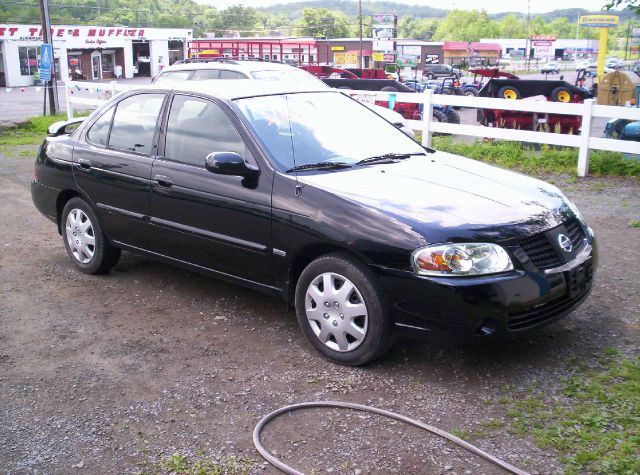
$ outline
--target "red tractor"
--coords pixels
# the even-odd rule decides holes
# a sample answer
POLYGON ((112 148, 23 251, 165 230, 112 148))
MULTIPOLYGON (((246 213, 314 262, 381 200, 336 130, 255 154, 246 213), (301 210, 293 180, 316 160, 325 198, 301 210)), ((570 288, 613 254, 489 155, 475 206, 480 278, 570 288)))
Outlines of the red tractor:
MULTIPOLYGON (((592 94, 586 88, 575 86, 565 81, 555 80, 534 80, 520 79, 516 76, 495 69, 471 70, 475 74, 490 78, 479 91, 479 97, 490 97, 517 100, 537 100, 570 103, 581 103, 586 99, 591 98, 592 94)), ((543 128, 548 132, 577 133, 581 126, 581 117, 577 116, 561 114, 545 114, 497 109, 478 109, 477 114, 478 121, 483 125, 524 130, 536 130, 543 128)))
MULTIPOLYGON (((343 69, 322 65, 306 65, 304 66, 298 66, 319 78, 329 86, 338 89, 395 92, 402 92, 415 93, 415 90, 394 79, 389 78, 390 74, 384 70, 378 69, 343 69)), ((418 120, 421 118, 420 109, 420 104, 412 103, 395 102, 393 110, 401 114, 404 118, 412 120, 418 120)), ((388 107, 388 101, 382 101, 376 100, 374 104, 384 107, 388 107)))

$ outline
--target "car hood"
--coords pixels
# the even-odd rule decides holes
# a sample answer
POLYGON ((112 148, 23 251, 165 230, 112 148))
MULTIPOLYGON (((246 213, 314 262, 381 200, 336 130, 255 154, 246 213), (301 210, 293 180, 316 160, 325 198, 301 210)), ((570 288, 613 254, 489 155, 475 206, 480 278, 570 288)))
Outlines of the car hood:
POLYGON ((442 242, 458 239, 480 239, 498 242, 516 241, 559 225, 574 214, 563 194, 555 187, 539 180, 444 152, 437 152, 393 163, 366 165, 338 171, 297 175, 299 181, 385 215, 392 221, 400 221, 409 225, 429 242, 442 242))

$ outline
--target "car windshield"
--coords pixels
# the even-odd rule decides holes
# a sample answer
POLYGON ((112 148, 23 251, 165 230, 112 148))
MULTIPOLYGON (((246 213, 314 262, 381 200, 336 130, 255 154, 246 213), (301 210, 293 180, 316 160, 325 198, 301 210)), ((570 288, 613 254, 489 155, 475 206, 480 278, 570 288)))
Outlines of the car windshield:
POLYGON ((295 69, 290 70, 263 70, 250 72, 254 79, 273 81, 282 81, 295 82, 299 84, 306 85, 314 89, 328 87, 321 81, 314 76, 303 70, 295 69))
POLYGON ((367 108, 356 101, 336 92, 317 92, 256 97, 237 100, 236 104, 258 135, 275 163, 282 171, 303 165, 323 163, 337 163, 353 165, 362 160, 373 156, 401 154, 425 154, 425 149, 398 129, 367 108))

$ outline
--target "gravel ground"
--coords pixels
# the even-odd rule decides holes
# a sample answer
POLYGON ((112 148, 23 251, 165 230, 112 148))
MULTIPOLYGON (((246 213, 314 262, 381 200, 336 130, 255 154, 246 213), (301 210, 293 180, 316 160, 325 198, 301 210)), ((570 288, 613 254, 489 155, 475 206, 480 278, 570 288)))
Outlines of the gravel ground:
MULTIPOLYGON (((53 224, 38 213, 32 205, 28 186, 32 171, 32 159, 15 153, 0 157, 0 469, 6 474, 39 473, 136 473, 141 463, 157 461, 175 452, 246 456, 258 462, 251 471, 276 474, 275 468, 263 463, 252 444, 251 431, 261 416, 281 406, 302 401, 339 400, 369 404, 413 417, 446 430, 475 431, 490 419, 504 420, 506 408, 497 402, 506 392, 518 396, 535 384, 553 392, 575 368, 568 361, 571 356, 594 368, 604 348, 615 347, 625 356, 637 354, 639 346, 640 288, 637 270, 640 265, 640 230, 626 226, 631 219, 640 219, 640 182, 635 179, 590 178, 573 183, 551 176, 574 199, 599 238, 601 257, 596 287, 584 305, 570 316, 535 334, 515 340, 466 346, 436 335, 425 341, 401 340, 383 361, 364 368, 346 368, 327 363, 306 343, 293 315, 280 300, 126 253, 113 272, 105 276, 86 276, 73 269, 53 224)), ((264 444, 305 473, 500 473, 495 467, 441 439, 376 416, 338 410, 306 410, 281 418, 265 429, 264 444)), ((534 473, 562 473, 559 454, 536 447, 530 439, 516 437, 502 426, 473 441, 489 452, 534 473)))

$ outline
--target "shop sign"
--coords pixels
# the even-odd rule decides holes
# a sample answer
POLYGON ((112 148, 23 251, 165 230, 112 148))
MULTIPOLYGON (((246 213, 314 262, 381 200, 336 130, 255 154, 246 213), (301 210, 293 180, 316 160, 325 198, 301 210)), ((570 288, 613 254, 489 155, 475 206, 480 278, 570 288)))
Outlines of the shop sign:
POLYGON ((358 63, 358 52, 339 52, 334 54, 334 63, 337 65, 349 65, 358 63))
POLYGON ((373 49, 374 51, 383 52, 393 52, 395 48, 394 47, 394 42, 392 41, 373 41, 373 49))
POLYGON ((414 67, 416 66, 416 62, 417 56, 413 55, 398 55, 396 63, 401 67, 414 67))
POLYGON ((438 54, 426 54, 425 59, 425 63, 428 64, 439 64, 440 62, 440 55, 438 54))
POLYGON ((394 62, 395 60, 395 54, 391 53, 385 53, 383 56, 383 61, 388 62, 394 62))
POLYGON ((535 42, 536 41, 543 41, 552 42, 556 41, 557 37, 553 35, 532 35, 530 39, 535 42))
POLYGON ((583 27, 614 27, 618 26, 619 22, 619 17, 614 15, 583 15, 579 17, 579 25, 583 27))
POLYGON ((40 62, 39 67, 40 79, 46 81, 51 81, 51 67, 53 58, 53 49, 51 44, 43 43, 40 48, 40 62))
POLYGON ((420 56, 421 52, 421 47, 419 46, 401 46, 402 52, 402 54, 407 55, 409 55, 420 56))
POLYGON ((345 47, 343 46, 332 46, 331 49, 331 51, 344 51, 345 49, 345 47))
POLYGON ((552 42, 550 41, 533 41, 533 45, 536 46, 551 46, 552 44, 552 42))
POLYGON ((397 15, 393 14, 376 14, 372 16, 372 25, 377 26, 382 26, 395 27, 397 19, 397 15))
POLYGON ((383 61, 384 59, 384 53, 378 52, 374 52, 373 51, 372 56, 373 61, 383 61))

